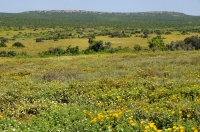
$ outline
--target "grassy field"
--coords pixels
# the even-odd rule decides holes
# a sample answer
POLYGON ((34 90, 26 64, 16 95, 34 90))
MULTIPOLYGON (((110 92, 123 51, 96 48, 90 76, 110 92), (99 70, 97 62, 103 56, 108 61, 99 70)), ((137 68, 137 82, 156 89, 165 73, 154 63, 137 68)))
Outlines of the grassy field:
MULTIPOLYGON (((13 31, 14 29, 6 31, 6 30, 1 29, 0 32, 0 37, 4 37, 9 39, 13 39, 14 37, 14 40, 10 40, 6 43, 8 47, 2 47, 1 46, 0 51, 15 51, 19 53, 23 51, 28 53, 29 55, 34 56, 38 55, 39 52, 47 51, 49 48, 53 47, 53 48, 57 47, 61 47, 66 50, 67 46, 71 45, 72 47, 79 46, 80 50, 84 50, 89 47, 88 46, 88 39, 86 38, 60 39, 58 41, 50 40, 44 40, 43 42, 37 43, 35 39, 37 38, 44 37, 47 32, 52 30, 54 32, 60 29, 38 29, 34 31, 30 29, 20 30, 13 31), (18 48, 12 47, 12 44, 16 42, 20 42, 26 47, 24 48, 18 48), (19 36, 22 34, 26 34, 24 33, 31 34, 30 36, 19 36)), ((136 37, 136 35, 132 35, 131 37, 125 38, 113 38, 106 36, 98 36, 97 35, 96 40, 101 40, 104 42, 111 42, 113 48, 117 48, 119 46, 124 47, 128 47, 132 49, 133 49, 134 45, 138 44, 139 45, 144 49, 148 48, 147 38, 136 37)), ((164 38, 164 43, 166 44, 170 44, 172 40, 173 41, 179 40, 183 40, 187 37, 193 36, 200 35, 199 33, 190 33, 186 35, 183 35, 179 32, 175 32, 175 31, 168 35, 163 34, 161 38, 164 38)), ((149 39, 156 36, 156 34, 149 34, 149 39)))
MULTIPOLYGON (((114 131, 123 131, 127 132, 132 131, 157 132, 165 131, 190 132, 200 132, 200 51, 176 51, 172 52, 168 51, 165 52, 147 53, 143 52, 135 53, 103 54, 41 58, 0 58, 0 131, 39 131, 37 132, 46 131, 82 131, 114 131)), ((26 46, 25 50, 33 55, 46 48, 59 45, 64 46, 70 43, 73 44, 80 42, 80 46, 87 45, 87 39, 69 39, 52 42, 46 41, 42 43, 35 43, 33 39, 27 40, 26 39, 21 42, 26 46), (37 48, 41 44, 41 49, 37 48), (36 45, 28 47, 28 45, 36 45)), ((125 44, 129 45, 140 43, 145 47, 147 40, 132 37, 118 40, 117 38, 97 37, 97 39, 112 42, 115 46, 125 44)), ((167 35, 170 40, 183 39, 185 36, 178 35, 178 37, 167 35)))

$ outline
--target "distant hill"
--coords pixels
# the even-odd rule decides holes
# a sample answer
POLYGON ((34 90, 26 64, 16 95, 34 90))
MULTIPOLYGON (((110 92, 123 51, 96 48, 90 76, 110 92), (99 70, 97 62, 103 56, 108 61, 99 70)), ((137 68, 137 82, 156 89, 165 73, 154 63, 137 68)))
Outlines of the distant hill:
POLYGON ((96 27, 101 26, 108 27, 123 28, 127 27, 134 28, 191 28, 198 27, 200 22, 200 16, 190 16, 182 13, 174 12, 161 11, 147 12, 128 13, 112 12, 97 12, 93 11, 75 10, 44 10, 40 11, 30 11, 19 13, 0 13, 0 26, 18 26, 45 27, 53 27, 57 26, 68 27, 96 27))
POLYGON ((158 11, 144 12, 104 12, 94 11, 78 10, 40 10, 36 11, 27 11, 23 13, 87 13, 102 14, 120 14, 131 15, 135 15, 150 16, 154 16, 160 14, 166 15, 179 16, 185 16, 185 14, 177 12, 162 11, 158 11))

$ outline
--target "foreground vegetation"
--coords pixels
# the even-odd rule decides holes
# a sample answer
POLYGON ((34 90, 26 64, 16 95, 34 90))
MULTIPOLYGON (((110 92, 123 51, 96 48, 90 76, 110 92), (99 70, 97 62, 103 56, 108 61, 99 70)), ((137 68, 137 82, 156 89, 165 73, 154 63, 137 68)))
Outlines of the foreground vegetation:
POLYGON ((86 55, 78 56, 68 56, 45 58, 1 58, 0 62, 1 67, 0 72, 0 131, 185 131, 189 132, 194 131, 196 132, 200 130, 200 97, 200 68, 199 51, 178 51, 174 52, 166 51, 165 52, 149 53, 137 53, 109 54, 86 55))
POLYGON ((169 12, 129 13, 109 13, 77 11, 73 12, 59 11, 38 11, 34 12, 27 12, 15 14, 0 13, 0 98, 0 131, 6 132, 15 131, 55 131, 59 132, 64 131, 92 131, 112 131, 114 132, 123 131, 127 132, 131 131, 158 132, 164 131, 189 132, 196 132, 200 131, 200 59, 199 17, 189 16, 181 13, 169 12))

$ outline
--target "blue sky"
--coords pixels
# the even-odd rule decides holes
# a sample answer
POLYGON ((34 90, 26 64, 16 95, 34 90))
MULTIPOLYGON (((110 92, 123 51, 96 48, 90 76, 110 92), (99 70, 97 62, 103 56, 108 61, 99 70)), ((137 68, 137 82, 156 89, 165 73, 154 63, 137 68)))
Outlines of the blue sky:
POLYGON ((5 12, 14 13, 27 11, 42 10, 83 10, 94 11, 115 12, 136 12, 157 11, 170 11, 181 12, 190 15, 196 15, 200 16, 200 0, 0 0, 0 12, 5 12))

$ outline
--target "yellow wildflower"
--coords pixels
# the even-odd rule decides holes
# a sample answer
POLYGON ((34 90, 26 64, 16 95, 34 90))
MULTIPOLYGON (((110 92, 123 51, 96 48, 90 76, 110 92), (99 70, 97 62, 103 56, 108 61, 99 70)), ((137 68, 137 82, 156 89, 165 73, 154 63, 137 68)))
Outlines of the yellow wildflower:
POLYGON ((152 128, 154 127, 154 123, 148 123, 151 129, 152 128))
POLYGON ((150 127, 149 126, 145 126, 145 129, 149 129, 150 127))
POLYGON ((135 126, 136 124, 135 123, 131 123, 131 126, 135 126))
POLYGON ((156 132, 157 128, 154 124, 153 130, 155 130, 156 132))
POLYGON ((187 118, 190 118, 192 116, 189 114, 187 114, 187 118))
POLYGON ((140 125, 141 123, 143 126, 144 122, 145 121, 140 121, 140 125))
POLYGON ((96 122, 97 120, 97 118, 93 118, 90 122, 96 122))
POLYGON ((113 127, 110 125, 109 124, 108 129, 111 129, 113 127))
POLYGON ((166 130, 171 131, 172 131, 172 128, 169 128, 166 130))
POLYGON ((119 97, 121 96, 117 96, 117 99, 121 98, 119 97))
POLYGON ((86 114, 87 112, 87 110, 83 110, 83 113, 86 114))
POLYGON ((180 126, 180 132, 184 132, 184 127, 182 126, 180 126))

